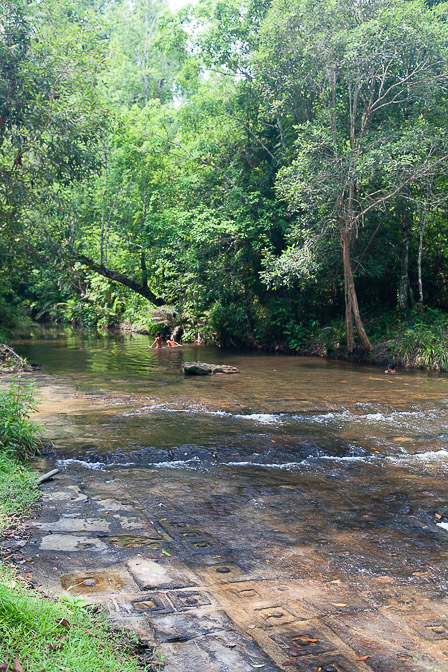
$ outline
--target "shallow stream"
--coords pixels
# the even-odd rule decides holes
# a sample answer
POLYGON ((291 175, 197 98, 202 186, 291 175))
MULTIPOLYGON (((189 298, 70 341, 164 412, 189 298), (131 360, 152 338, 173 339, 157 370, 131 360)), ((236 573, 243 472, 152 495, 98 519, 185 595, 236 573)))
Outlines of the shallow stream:
MULTIPOLYGON (((385 375, 382 368, 306 358, 220 350, 210 347, 185 346, 181 349, 148 350, 148 337, 141 335, 97 335, 49 330, 32 339, 15 341, 16 351, 43 366, 35 376, 42 390, 39 417, 56 449, 49 461, 76 474, 84 483, 112 484, 144 509, 156 505, 169 521, 180 520, 192 533, 172 549, 193 569, 209 566, 214 556, 227 559, 235 581, 290 581, 301 580, 306 602, 344 642, 344 626, 353 634, 358 626, 377 652, 378 670, 448 670, 448 583, 446 570, 448 532, 434 515, 447 513, 448 435, 448 376, 401 370, 394 376, 385 375), (181 362, 195 360, 236 365, 240 374, 205 377, 183 377, 181 362), (388 662, 387 649, 396 645, 396 626, 411 637, 388 662), (444 650, 444 661, 433 667, 424 656, 435 656, 444 650), (330 621, 334 612, 341 613, 341 621, 330 621)), ((243 610, 231 616, 245 628, 243 610)), ((369 648, 365 642, 358 647, 361 655, 369 648)))

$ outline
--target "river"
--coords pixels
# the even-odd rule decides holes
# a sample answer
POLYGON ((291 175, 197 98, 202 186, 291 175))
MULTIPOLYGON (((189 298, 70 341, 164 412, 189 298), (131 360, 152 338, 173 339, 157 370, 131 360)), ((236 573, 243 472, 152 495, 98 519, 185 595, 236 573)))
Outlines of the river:
POLYGON ((34 376, 40 388, 39 419, 53 443, 55 453, 46 458, 88 488, 111 488, 126 495, 142 510, 159 509, 161 525, 168 529, 179 522, 189 535, 172 534, 167 548, 198 576, 205 578, 217 562, 225 562, 229 576, 215 587, 214 597, 238 627, 249 633, 282 669, 318 670, 322 658, 325 669, 350 670, 448 670, 448 535, 442 515, 447 512, 448 434, 448 376, 416 371, 400 371, 394 376, 385 375, 382 368, 319 359, 230 351, 188 345, 180 349, 148 350, 149 338, 143 335, 95 334, 50 329, 14 343, 18 353, 43 366, 34 376), (185 378, 180 369, 183 361, 199 360, 238 366, 240 374, 185 378), (298 620, 307 624, 306 636, 319 642, 340 642, 335 653, 329 648, 291 651, 291 626, 298 620))

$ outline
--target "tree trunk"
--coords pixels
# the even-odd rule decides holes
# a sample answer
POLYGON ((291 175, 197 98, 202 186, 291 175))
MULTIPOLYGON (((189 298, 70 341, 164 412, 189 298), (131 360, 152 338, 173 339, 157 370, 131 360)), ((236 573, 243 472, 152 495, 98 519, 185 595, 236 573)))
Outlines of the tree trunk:
POLYGON ((345 320, 347 335, 347 351, 352 354, 354 348, 353 317, 354 317, 358 334, 362 344, 366 351, 371 351, 371 344, 365 331, 359 309, 356 291, 351 264, 350 251, 351 234, 347 227, 341 224, 341 230, 343 257, 345 298, 345 320))
POLYGON ((105 261, 104 249, 105 233, 105 227, 106 205, 107 194, 108 166, 108 160, 107 151, 105 151, 104 158, 104 185, 102 205, 101 231, 100 250, 100 262, 102 266, 105 261))
POLYGON ((354 345, 353 321, 352 312, 352 296, 349 285, 349 278, 351 274, 350 257, 350 236, 348 232, 343 229, 343 225, 341 225, 341 229, 344 275, 345 312, 345 320, 347 344, 347 349, 349 353, 353 353, 354 345))
POLYGON ((366 351, 371 351, 371 345, 367 335, 365 331, 359 309, 356 291, 354 283, 353 277, 352 275, 351 280, 350 289, 352 297, 352 308, 356 326, 361 342, 366 351))
POLYGON ((399 287, 399 310, 406 313, 408 306, 409 267, 409 242, 411 234, 411 227, 408 207, 405 204, 402 220, 402 231, 401 254, 401 267, 399 287))
POLYGON ((429 198, 430 190, 430 184, 428 180, 426 199, 423 215, 420 219, 420 234, 419 239, 418 262, 418 277, 419 299, 419 304, 422 305, 424 300, 422 278, 422 262, 423 240, 427 221, 428 207, 429 198))
POLYGON ((141 260, 142 279, 141 283, 143 287, 148 287, 148 275, 146 261, 145 251, 142 249, 141 253, 141 257, 140 262, 141 260))

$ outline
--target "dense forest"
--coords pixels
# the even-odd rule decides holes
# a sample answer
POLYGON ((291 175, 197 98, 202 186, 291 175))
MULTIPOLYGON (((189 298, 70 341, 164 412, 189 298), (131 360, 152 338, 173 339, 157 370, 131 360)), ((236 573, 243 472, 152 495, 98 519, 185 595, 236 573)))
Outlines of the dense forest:
POLYGON ((448 4, 418 0, 201 0, 174 12, 164 0, 0 0, 0 329, 4 334, 35 321, 53 321, 90 328, 175 329, 179 338, 240 347, 259 347, 322 353, 384 350, 401 361, 446 368, 448 337, 448 4))

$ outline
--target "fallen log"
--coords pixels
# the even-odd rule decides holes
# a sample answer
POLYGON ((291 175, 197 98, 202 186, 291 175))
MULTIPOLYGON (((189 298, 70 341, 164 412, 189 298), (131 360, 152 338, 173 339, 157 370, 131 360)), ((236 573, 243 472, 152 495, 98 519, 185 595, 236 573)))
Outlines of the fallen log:
POLYGON ((0 344, 0 357, 5 363, 7 359, 13 360, 11 361, 19 370, 27 372, 32 372, 32 367, 22 358, 9 346, 5 344, 0 344))

